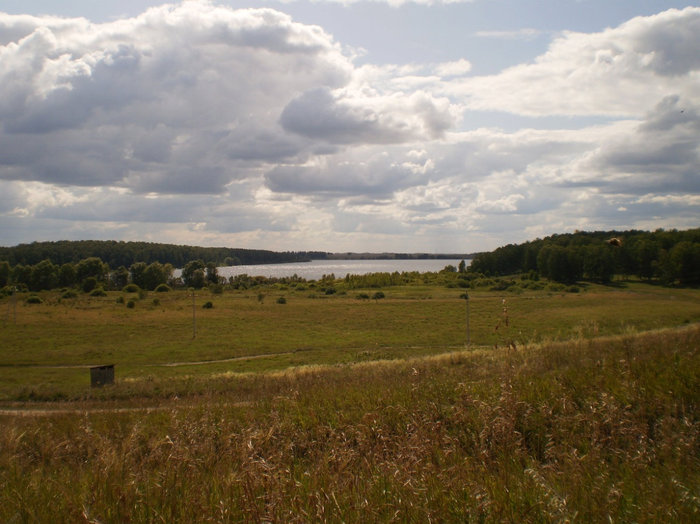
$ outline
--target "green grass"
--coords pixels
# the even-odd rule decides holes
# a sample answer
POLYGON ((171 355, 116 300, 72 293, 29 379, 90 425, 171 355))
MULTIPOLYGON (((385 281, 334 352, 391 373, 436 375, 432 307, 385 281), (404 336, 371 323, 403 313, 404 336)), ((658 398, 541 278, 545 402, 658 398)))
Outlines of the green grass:
MULTIPOLYGON (((61 299, 58 292, 40 294, 43 304, 27 304, 7 296, 0 303, 3 349, 0 353, 0 400, 31 398, 77 398, 91 395, 88 370, 75 367, 115 363, 117 372, 117 390, 125 384, 157 378, 183 380, 225 373, 254 373, 275 371, 303 365, 330 365, 372 360, 401 359, 440 353, 464 347, 466 307, 459 290, 435 286, 418 285, 385 288, 386 298, 379 300, 357 300, 358 289, 326 297, 311 289, 297 291, 274 286, 263 290, 264 300, 258 300, 258 291, 227 291, 222 294, 196 293, 196 336, 193 340, 192 297, 183 291, 156 294, 160 304, 153 305, 154 292, 139 301, 134 309, 129 309, 116 298, 139 298, 133 295, 111 292, 105 297, 80 296, 74 299, 61 299), (164 364, 220 360, 224 362, 170 367, 164 364), (200 308, 207 300, 215 304, 211 310, 200 308), (275 302, 280 295, 287 299, 286 305, 275 302)), ((470 337, 473 346, 519 345, 541 341, 585 338, 676 326, 700 321, 700 294, 697 290, 673 289, 634 283, 621 288, 589 285, 580 293, 527 292, 519 295, 470 290, 470 337), (507 306, 507 326, 503 310, 504 298, 507 306)), ((377 290, 366 290, 370 296, 377 290)))

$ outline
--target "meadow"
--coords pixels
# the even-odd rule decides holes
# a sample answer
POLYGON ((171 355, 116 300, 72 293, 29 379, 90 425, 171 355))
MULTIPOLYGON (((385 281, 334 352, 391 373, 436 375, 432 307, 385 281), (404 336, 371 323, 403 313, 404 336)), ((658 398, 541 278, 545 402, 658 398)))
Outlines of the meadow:
POLYGON ((195 300, 187 290, 133 295, 109 291, 105 297, 76 296, 65 300, 58 291, 39 294, 43 303, 29 304, 15 296, 1 300, 3 347, 0 357, 0 522, 659 522, 692 522, 700 516, 700 420, 698 416, 700 292, 627 282, 614 286, 585 285, 577 293, 530 291, 518 294, 469 289, 469 347, 466 343, 466 304, 459 290, 434 285, 388 286, 382 299, 360 298, 377 290, 355 290, 326 295, 314 289, 275 285, 255 290, 197 291, 195 300), (116 385, 90 389, 88 365, 115 363, 116 385))

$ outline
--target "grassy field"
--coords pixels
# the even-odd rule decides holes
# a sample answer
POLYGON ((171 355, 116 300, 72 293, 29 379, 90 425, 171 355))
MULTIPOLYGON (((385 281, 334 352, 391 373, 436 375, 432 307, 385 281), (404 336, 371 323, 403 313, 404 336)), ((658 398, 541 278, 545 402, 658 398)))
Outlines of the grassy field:
POLYGON ((358 291, 326 296, 306 290, 227 291, 220 295, 197 292, 197 337, 192 339, 192 297, 185 292, 152 293, 139 299, 132 310, 116 300, 123 294, 59 300, 59 293, 42 294, 43 304, 1 301, 3 344, 0 369, 0 522, 692 522, 700 519, 700 358, 700 295, 698 291, 629 284, 624 287, 588 286, 579 293, 530 292, 514 295, 470 290, 471 348, 465 348, 465 303, 458 290, 435 287, 386 288, 384 300, 357 300, 358 291), (117 385, 91 390, 86 365, 116 363, 117 385))
MULTIPOLYGON (((185 290, 139 296, 113 292, 104 297, 80 296, 63 300, 59 291, 41 294, 43 304, 27 304, 25 296, 3 298, 0 305, 3 348, 0 352, 0 400, 31 398, 77 398, 91 395, 87 365, 116 364, 117 388, 127 390, 138 381, 152 382, 216 374, 274 371, 304 365, 344 364, 360 361, 412 358, 463 348, 466 342, 466 306, 460 291, 436 286, 388 287, 382 300, 357 300, 362 290, 327 296, 309 290, 281 289, 274 286, 261 291, 227 291, 219 295, 200 290, 195 297, 194 320, 197 336, 193 338, 193 298, 185 290), (132 298, 137 304, 132 310, 124 305, 132 298), (200 307, 209 300, 214 306, 211 310, 200 307), (286 304, 276 303, 279 297, 285 297, 286 304)), ((515 295, 482 291, 470 292, 469 311, 470 339, 473 346, 481 347, 610 335, 681 325, 700 321, 700 293, 694 290, 672 289, 632 283, 623 288, 592 286, 579 293, 531 292, 515 295)))

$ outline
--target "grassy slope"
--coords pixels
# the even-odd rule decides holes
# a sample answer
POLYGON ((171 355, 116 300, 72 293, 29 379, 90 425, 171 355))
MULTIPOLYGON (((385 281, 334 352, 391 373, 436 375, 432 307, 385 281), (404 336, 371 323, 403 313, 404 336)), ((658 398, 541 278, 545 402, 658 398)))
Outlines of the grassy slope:
MULTIPOLYGON (((313 290, 268 289, 261 303, 255 291, 211 295, 206 291, 197 293, 197 338, 192 339, 192 301, 186 292, 151 293, 130 310, 116 301, 118 292, 103 298, 85 297, 60 301, 58 293, 44 293, 44 304, 36 305, 5 298, 0 303, 3 348, 0 352, 0 400, 27 398, 72 398, 110 395, 123 398, 154 383, 158 389, 180 394, 191 392, 192 377, 205 377, 225 373, 266 372, 303 365, 334 364, 371 360, 405 358, 435 354, 465 346, 465 303, 459 299, 460 291, 432 286, 410 286, 385 289, 387 298, 377 301, 361 301, 353 297, 362 290, 352 291, 345 295, 311 298, 313 290), (90 391, 88 371, 74 366, 116 363, 118 385, 107 393, 90 391), (170 367, 161 365, 174 362, 198 362, 233 358, 217 363, 170 367), (198 307, 208 299, 215 304, 211 311, 198 307), (287 304, 276 304, 277 296, 286 296, 287 304)), ((700 294, 695 290, 673 290, 634 283, 625 288, 589 287, 586 292, 575 294, 532 292, 520 295, 500 295, 492 292, 470 291, 471 342, 477 347, 598 336, 680 325, 700 321, 700 294), (508 327, 503 314, 502 299, 507 298, 508 327)))
POLYGON ((684 328, 618 336, 465 351, 413 360, 372 362, 346 366, 319 366, 268 374, 220 376, 209 392, 166 402, 160 411, 94 412, 33 417, 0 415, 0 521, 27 522, 133 521, 200 522, 504 522, 689 522, 697 520, 700 509, 700 420, 698 416, 700 327, 693 325, 684 328))

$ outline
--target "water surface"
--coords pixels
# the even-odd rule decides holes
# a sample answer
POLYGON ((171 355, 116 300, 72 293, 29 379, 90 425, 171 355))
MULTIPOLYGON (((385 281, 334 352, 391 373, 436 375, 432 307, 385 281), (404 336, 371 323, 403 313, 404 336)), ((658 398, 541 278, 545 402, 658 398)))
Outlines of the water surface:
MULTIPOLYGON (((259 276, 281 278, 296 275, 307 280, 320 280, 323 275, 334 274, 336 278, 343 278, 348 274, 354 274, 358 275, 379 272, 435 272, 444 269, 447 265, 458 266, 462 259, 438 259, 400 260, 393 259, 389 260, 316 260, 309 262, 255 265, 245 265, 218 267, 218 274, 226 278, 242 274, 246 274, 250 276, 259 276)), ((471 261, 465 260, 467 264, 471 261)))

